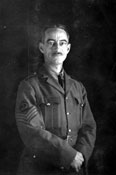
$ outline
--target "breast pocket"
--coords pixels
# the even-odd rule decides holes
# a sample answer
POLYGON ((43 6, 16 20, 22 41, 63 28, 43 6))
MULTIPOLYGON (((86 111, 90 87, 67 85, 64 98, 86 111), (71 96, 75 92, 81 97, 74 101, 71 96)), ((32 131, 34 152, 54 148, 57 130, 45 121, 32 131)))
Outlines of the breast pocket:
POLYGON ((75 122, 77 126, 78 124, 78 128, 80 128, 82 124, 83 112, 83 105, 84 107, 83 101, 79 98, 75 97, 73 100, 74 109, 73 113, 73 117, 76 119, 73 119, 77 122, 75 122))
POLYGON ((46 129, 50 130, 54 128, 59 128, 60 126, 60 121, 61 123, 60 116, 59 106, 60 104, 60 97, 48 97, 50 98, 45 98, 44 104, 43 102, 40 106, 42 111, 45 124, 46 129))

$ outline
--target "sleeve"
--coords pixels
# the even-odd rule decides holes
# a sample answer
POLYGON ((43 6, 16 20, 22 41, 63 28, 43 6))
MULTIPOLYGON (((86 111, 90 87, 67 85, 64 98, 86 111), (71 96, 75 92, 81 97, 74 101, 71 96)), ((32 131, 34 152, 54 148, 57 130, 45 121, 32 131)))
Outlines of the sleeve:
POLYGON ((69 168, 71 163, 74 158, 76 154, 76 150, 69 145, 66 141, 46 130, 42 114, 40 109, 37 104, 36 94, 34 89, 31 84, 27 81, 22 81, 18 89, 16 103, 16 108, 15 113, 17 126, 21 137, 24 144, 28 150, 29 150, 30 154, 38 156, 41 154, 47 158, 50 162, 56 166, 62 166, 65 168, 69 168))
POLYGON ((92 113, 90 107, 87 97, 87 94, 85 89, 82 84, 82 93, 81 93, 83 97, 83 103, 81 103, 81 107, 82 121, 82 126, 79 131, 78 136, 78 137, 75 148, 77 150, 83 154, 85 161, 85 165, 87 165, 87 163, 93 151, 96 138, 96 123, 95 121, 92 113))

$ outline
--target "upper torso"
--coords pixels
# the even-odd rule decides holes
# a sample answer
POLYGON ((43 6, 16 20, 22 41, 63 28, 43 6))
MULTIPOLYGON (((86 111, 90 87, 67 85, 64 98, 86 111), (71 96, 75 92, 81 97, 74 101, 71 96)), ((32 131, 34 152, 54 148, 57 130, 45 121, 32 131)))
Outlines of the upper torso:
POLYGON ((33 87, 35 92, 36 98, 37 107, 41 110, 45 125, 46 130, 47 130, 58 136, 62 138, 68 138, 68 142, 72 145, 74 145, 75 144, 78 133, 79 128, 81 128, 82 122, 82 114, 81 116, 82 110, 83 101, 82 97, 81 84, 72 79, 65 73, 65 89, 64 89, 59 85, 58 81, 51 76, 45 73, 47 72, 40 70, 38 76, 38 74, 32 78, 28 80, 33 87))

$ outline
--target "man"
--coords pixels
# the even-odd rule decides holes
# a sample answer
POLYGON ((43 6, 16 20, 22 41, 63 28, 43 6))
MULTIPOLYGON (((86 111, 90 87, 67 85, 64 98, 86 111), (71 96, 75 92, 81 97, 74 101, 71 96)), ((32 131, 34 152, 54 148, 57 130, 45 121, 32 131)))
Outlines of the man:
POLYGON ((54 25, 46 27, 43 31, 41 41, 39 44, 39 48, 44 57, 44 62, 41 68, 39 68, 38 73, 31 76, 22 81, 19 87, 17 96, 16 105, 16 120, 20 135, 24 143, 25 147, 24 151, 21 158, 18 173, 18 175, 60 175, 67 174, 72 175, 76 174, 79 175, 86 171, 87 163, 92 153, 94 146, 96 135, 96 124, 93 117, 87 98, 86 91, 84 87, 81 83, 76 81, 67 75, 63 68, 63 64, 70 50, 71 46, 69 42, 69 35, 67 31, 64 26, 60 25, 54 25))

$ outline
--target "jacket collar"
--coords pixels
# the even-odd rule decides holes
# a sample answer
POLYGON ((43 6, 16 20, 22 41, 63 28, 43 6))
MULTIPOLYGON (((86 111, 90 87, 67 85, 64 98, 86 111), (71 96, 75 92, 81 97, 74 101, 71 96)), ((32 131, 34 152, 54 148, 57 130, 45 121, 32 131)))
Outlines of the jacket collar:
POLYGON ((67 75, 66 71, 64 74, 65 78, 65 87, 66 97, 68 93, 69 92, 71 87, 72 87, 72 85, 74 82, 72 78, 68 75, 67 75))
POLYGON ((67 75, 67 74, 64 70, 65 85, 65 92, 64 90, 59 84, 57 80, 52 77, 50 73, 46 70, 45 66, 43 64, 43 66, 39 68, 38 73, 38 75, 39 79, 40 79, 45 82, 46 82, 62 93, 65 94, 66 91, 66 95, 68 93, 72 85, 73 81, 69 75, 67 75))

